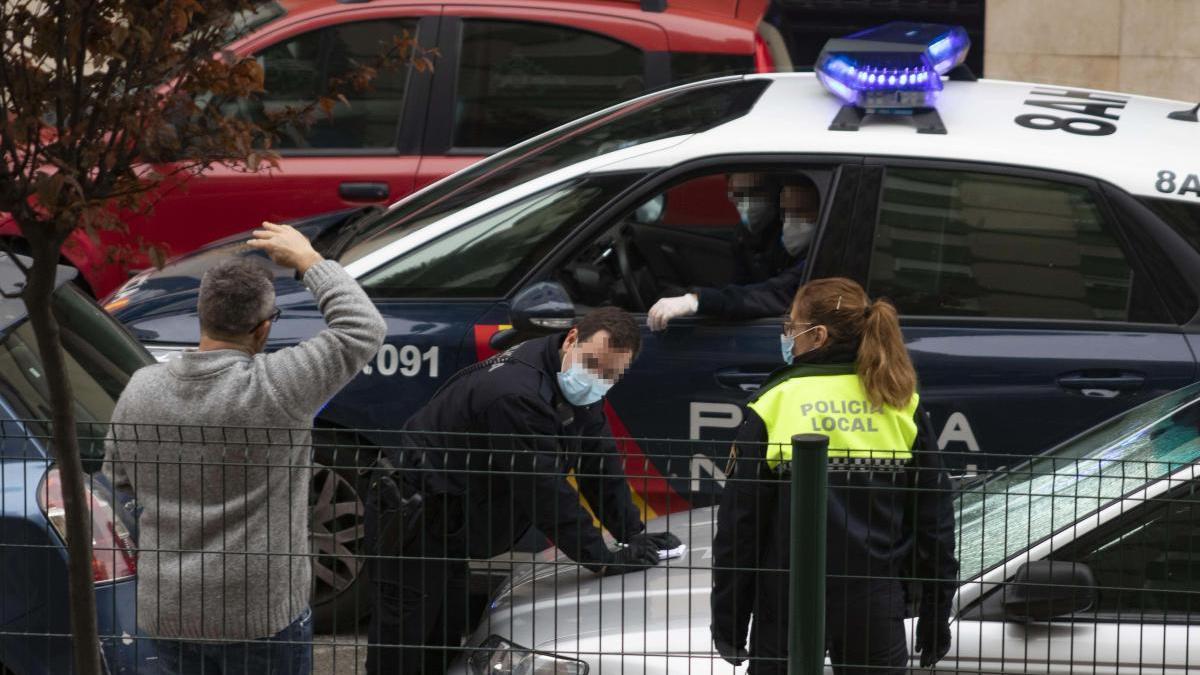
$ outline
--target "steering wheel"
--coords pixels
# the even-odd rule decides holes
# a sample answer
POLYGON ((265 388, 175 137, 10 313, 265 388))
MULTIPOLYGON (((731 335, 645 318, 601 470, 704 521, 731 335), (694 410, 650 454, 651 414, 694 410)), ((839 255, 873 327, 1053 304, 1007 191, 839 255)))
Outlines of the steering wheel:
POLYGON ((634 275, 628 249, 628 242, 623 229, 614 238, 613 247, 617 255, 618 266, 626 289, 639 311, 647 311, 648 307, 640 291, 634 275))

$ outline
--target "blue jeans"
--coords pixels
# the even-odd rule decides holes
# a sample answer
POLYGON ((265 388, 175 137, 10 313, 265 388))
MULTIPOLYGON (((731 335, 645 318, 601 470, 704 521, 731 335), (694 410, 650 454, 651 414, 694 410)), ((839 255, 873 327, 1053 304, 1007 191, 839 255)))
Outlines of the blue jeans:
POLYGON ((313 630, 311 609, 306 609, 294 622, 272 637, 252 641, 220 643, 214 642, 163 640, 155 640, 160 673, 167 675, 309 675, 312 668, 312 652, 313 630))

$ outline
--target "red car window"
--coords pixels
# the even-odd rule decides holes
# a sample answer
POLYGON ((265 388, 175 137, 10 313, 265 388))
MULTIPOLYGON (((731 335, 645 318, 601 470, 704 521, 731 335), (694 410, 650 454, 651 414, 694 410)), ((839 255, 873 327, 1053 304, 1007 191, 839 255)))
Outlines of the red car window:
POLYGON ((464 22, 455 100, 452 145, 458 148, 502 148, 560 124, 633 97, 645 91, 644 55, 639 49, 607 37, 567 27, 547 24, 469 19, 464 22))

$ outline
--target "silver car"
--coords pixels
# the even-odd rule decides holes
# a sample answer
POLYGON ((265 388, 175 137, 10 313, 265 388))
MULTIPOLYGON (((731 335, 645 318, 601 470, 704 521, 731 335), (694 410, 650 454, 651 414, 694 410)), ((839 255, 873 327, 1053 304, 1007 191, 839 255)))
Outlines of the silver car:
MULTIPOLYGON (((1039 457, 965 488, 957 501, 958 545, 963 581, 956 597, 952 649, 932 672, 1170 673, 1200 672, 1200 488, 1195 461, 1200 457, 1200 387, 1197 383, 1121 414, 1039 457)), ((716 511, 707 507, 652 520, 650 530, 672 530, 690 546, 686 556, 645 572, 599 578, 549 549, 533 562, 517 564, 469 642, 470 649, 452 671, 458 675, 556 674, 740 673, 713 654, 709 636, 712 545, 716 511)), ((915 620, 909 619, 910 652, 915 620)))

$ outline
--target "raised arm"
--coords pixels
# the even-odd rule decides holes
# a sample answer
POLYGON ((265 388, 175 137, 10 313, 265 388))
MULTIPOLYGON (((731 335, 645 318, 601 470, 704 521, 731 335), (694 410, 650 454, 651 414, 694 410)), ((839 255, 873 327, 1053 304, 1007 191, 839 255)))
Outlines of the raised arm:
POLYGON ((297 345, 258 357, 256 366, 286 408, 295 411, 296 418, 310 420, 320 407, 350 381, 377 352, 385 336, 387 326, 377 309, 357 282, 335 261, 324 260, 313 248, 306 237, 290 226, 264 223, 263 229, 256 230, 249 246, 265 251, 276 263, 296 270, 302 277, 303 283, 313 294, 326 322, 326 328, 315 336, 297 345))

